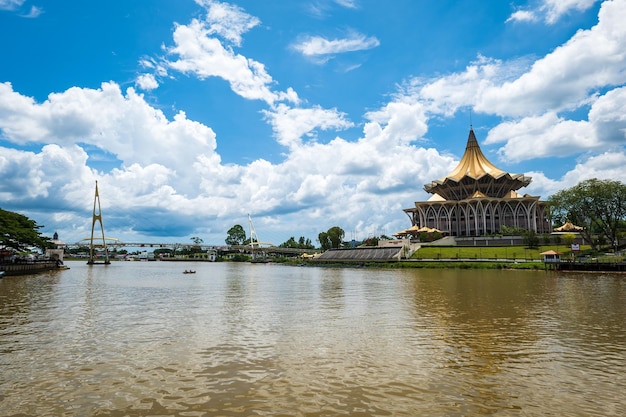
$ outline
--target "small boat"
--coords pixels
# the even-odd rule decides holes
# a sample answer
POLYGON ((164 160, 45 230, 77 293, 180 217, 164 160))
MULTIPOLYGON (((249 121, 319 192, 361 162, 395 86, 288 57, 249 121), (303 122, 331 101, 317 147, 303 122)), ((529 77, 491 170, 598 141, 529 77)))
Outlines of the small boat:
POLYGON ((0 271, 0 279, 4 277, 6 273, 5 271, 0 271))
POLYGON ((197 272, 194 270, 186 270, 182 273, 187 274, 194 274, 197 272))

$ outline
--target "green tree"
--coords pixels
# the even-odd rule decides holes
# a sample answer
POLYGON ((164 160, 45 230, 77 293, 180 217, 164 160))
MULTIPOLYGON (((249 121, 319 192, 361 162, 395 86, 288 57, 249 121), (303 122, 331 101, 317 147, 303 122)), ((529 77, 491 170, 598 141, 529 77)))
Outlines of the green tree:
POLYGON ((597 241, 593 239, 593 234, 598 233, 598 241, 606 241, 616 248, 620 227, 626 217, 626 185, 618 181, 608 180, 600 180, 596 178, 580 182, 576 186, 559 191, 549 198, 550 207, 554 219, 567 220, 585 228, 581 232, 587 241, 591 243, 593 248, 597 249, 597 241))
POLYGON ((203 243, 203 239, 202 239, 199 237, 191 237, 192 242, 197 246, 199 246, 203 243))
POLYGON ((305 239, 302 235, 298 240, 297 242, 294 237, 291 237, 286 241, 279 245, 279 247, 285 248, 308 249, 313 249, 314 247, 311 243, 310 239, 305 239))
POLYGON ((329 250, 332 246, 327 232, 320 232, 318 236, 318 241, 323 252, 324 251, 329 250))
POLYGON ((335 226, 330 228, 327 232, 328 238, 330 241, 332 249, 333 248, 339 248, 342 242, 345 235, 345 234, 344 230, 337 226, 335 226))
POLYGON ((244 228, 240 225, 236 224, 228 230, 227 235, 225 241, 227 245, 240 245, 244 243, 246 239, 246 234, 244 228))
POLYGON ((305 249, 314 249, 314 246, 309 238, 306 238, 306 239, 302 236, 301 236, 298 241, 300 248, 305 249))
POLYGON ((524 243, 527 247, 532 249, 534 248, 538 248, 540 239, 536 232, 532 230, 525 230, 522 234, 524 243))
POLYGON ((577 235, 569 233, 563 235, 563 240, 565 245, 570 246, 574 243, 576 236, 577 235))
POLYGON ((290 237, 288 240, 283 243, 279 245, 279 247, 286 248, 299 248, 298 242, 296 242, 294 237, 290 237))
POLYGON ((16 250, 22 250, 33 246, 43 250, 51 245, 49 237, 43 237, 39 231, 43 226, 38 225, 36 222, 21 214, 4 210, 0 208, 0 244, 4 246, 12 248, 16 250))
POLYGON ((362 243, 363 246, 377 246, 379 242, 379 238, 374 236, 371 236, 364 240, 362 243))

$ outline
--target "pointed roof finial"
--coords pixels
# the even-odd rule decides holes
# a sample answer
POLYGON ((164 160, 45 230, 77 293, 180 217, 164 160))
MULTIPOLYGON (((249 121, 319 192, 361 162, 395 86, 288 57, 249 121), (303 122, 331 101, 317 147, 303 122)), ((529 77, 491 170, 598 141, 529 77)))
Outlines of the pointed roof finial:
POLYGON ((469 112, 470 126, 470 130, 473 130, 472 123, 472 109, 470 106, 469 112))

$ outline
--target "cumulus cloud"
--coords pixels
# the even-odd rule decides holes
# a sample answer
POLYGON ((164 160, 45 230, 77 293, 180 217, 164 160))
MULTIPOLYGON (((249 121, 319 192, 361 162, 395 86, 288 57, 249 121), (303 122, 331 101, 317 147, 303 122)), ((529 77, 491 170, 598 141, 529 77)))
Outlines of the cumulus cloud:
POLYGON ((158 82, 153 74, 142 74, 137 77, 136 84, 140 89, 147 91, 153 90, 159 87, 158 82))
POLYGON ((589 121, 593 126, 596 136, 600 142, 607 145, 624 144, 626 137, 626 87, 621 87, 608 92, 597 100, 593 105, 589 113, 589 121))
POLYGON ((580 30, 569 40, 544 57, 529 63, 526 59, 503 61, 481 56, 463 71, 431 79, 414 78, 404 86, 404 94, 424 104, 427 114, 450 117, 461 108, 472 107, 476 112, 501 116, 505 120, 488 133, 486 144, 503 144, 497 153, 506 160, 517 161, 550 156, 564 156, 624 143, 624 91, 626 59, 626 29, 621 22, 626 20, 626 8, 622 2, 609 1, 602 4, 597 25, 588 30, 580 30), (588 120, 569 120, 566 115, 572 111, 580 111, 589 108, 588 120))
POLYGON ((169 121, 161 111, 153 108, 130 87, 124 95, 117 84, 105 83, 97 90, 73 87, 64 92, 51 94, 45 102, 39 103, 14 91, 9 83, 0 84, 0 127, 6 139, 17 144, 36 143, 55 143, 65 147, 78 143, 90 144, 110 152, 126 165, 138 164, 145 165, 155 163, 168 167, 177 166, 179 171, 190 167, 200 154, 219 162, 219 157, 215 154, 216 142, 215 134, 210 128, 188 119, 182 111, 169 121))
POLYGON ((556 111, 569 110, 588 103, 591 94, 600 87, 620 85, 626 81, 626 75, 623 70, 626 63, 626 56, 623 52, 626 47, 626 28, 622 23, 626 18, 626 9, 618 2, 604 2, 600 11, 598 24, 589 30, 580 30, 567 42, 543 58, 536 61, 529 70, 519 78, 487 89, 477 102, 475 107, 479 111, 493 112, 505 116, 517 116, 535 114, 546 109, 556 111))
MULTIPOLYGON (((94 181, 98 180, 103 208, 112 236, 153 233, 162 236, 179 236, 192 231, 190 216, 209 233, 224 237, 225 230, 209 232, 219 224, 234 224, 250 211, 268 221, 280 214, 289 229, 288 217, 294 221, 301 216, 317 216, 321 223, 337 217, 338 207, 351 207, 350 213, 338 214, 347 220, 358 211, 366 218, 380 215, 372 211, 371 199, 374 195, 381 206, 410 202, 423 182, 440 176, 454 164, 454 160, 435 151, 412 146, 410 142, 426 131, 425 114, 419 104, 398 102, 369 113, 362 138, 352 143, 338 137, 327 143, 297 141, 298 135, 305 136, 317 128, 342 129, 352 125, 336 110, 327 111, 315 106, 309 109, 292 109, 284 105, 267 114, 282 139, 289 142, 290 151, 281 163, 275 164, 262 160, 253 161, 247 166, 223 164, 215 152, 216 138, 210 127, 188 120, 182 112, 169 121, 160 111, 151 107, 131 88, 124 94, 115 83, 106 83, 98 90, 74 88, 50 95, 43 104, 13 91, 10 84, 0 84, 0 127, 5 138, 12 141, 44 144, 39 153, 0 148, 0 173, 3 177, 0 193, 11 193, 9 186, 22 188, 25 203, 43 206, 40 201, 54 199, 54 205, 68 211, 64 216, 54 209, 45 216, 62 218, 69 224, 85 222, 92 203, 94 181), (121 161, 121 166, 108 172, 99 172, 88 167, 89 156, 86 146, 79 143, 103 147, 121 161)), ((398 231, 406 220, 395 216, 398 231)), ((84 235, 85 231, 81 225, 73 232, 78 236, 84 235)), ((334 224, 319 224, 315 227, 328 228, 334 224)))
POLYGON ((218 39, 210 37, 210 32, 205 23, 195 19, 188 25, 178 25, 174 33, 175 46, 169 49, 168 54, 179 57, 168 64, 171 68, 184 73, 190 73, 201 79, 209 77, 219 77, 229 82, 233 91, 246 99, 262 100, 272 105, 280 97, 271 91, 270 86, 273 82, 272 77, 267 73, 263 64, 234 53, 231 49, 226 49, 218 39))
POLYGON ((346 129, 354 125, 346 119, 346 115, 334 109, 324 109, 319 106, 315 106, 311 108, 293 108, 283 104, 279 104, 274 110, 262 111, 272 126, 279 143, 290 148, 300 145, 304 136, 315 137, 315 133, 316 129, 328 130, 326 129, 341 130, 346 129))
POLYGON ((567 157, 585 150, 592 149, 599 146, 591 125, 585 121, 574 121, 561 118, 554 113, 547 113, 541 116, 524 118, 519 121, 501 123, 490 131, 485 141, 486 145, 505 141, 507 143, 497 151, 502 159, 515 162, 525 160, 550 156, 555 157, 567 157))

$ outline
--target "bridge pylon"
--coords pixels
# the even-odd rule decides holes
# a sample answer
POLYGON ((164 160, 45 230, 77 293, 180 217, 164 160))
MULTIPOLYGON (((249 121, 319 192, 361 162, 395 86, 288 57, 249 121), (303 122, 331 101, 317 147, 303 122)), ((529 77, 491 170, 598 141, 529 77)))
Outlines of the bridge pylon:
POLYGON ((94 249, 94 231, 96 222, 99 222, 102 235, 102 244, 104 251, 105 259, 104 264, 110 264, 109 256, 104 231, 102 220, 102 213, 101 209, 98 188, 98 184, 96 180, 92 222, 90 244, 90 255, 87 264, 91 265, 96 264, 95 260, 94 249))

